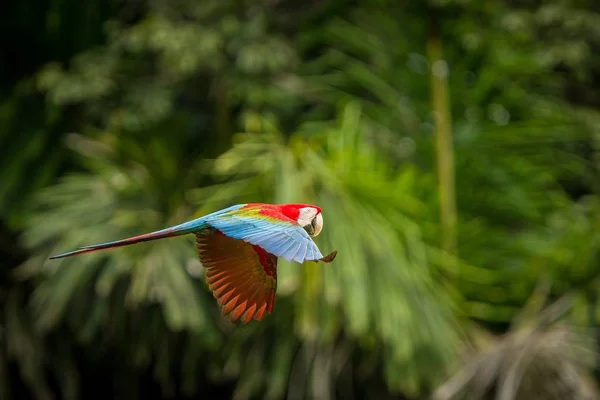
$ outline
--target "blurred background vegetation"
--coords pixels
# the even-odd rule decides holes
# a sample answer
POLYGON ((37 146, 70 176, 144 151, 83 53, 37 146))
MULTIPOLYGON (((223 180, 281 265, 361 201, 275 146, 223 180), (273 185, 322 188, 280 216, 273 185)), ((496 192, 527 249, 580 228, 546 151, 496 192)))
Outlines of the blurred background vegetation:
POLYGON ((129 1, 24 0, 5 3, 0 18, 0 387, 0 399, 166 398, 301 399, 600 399, 597 349, 600 312, 600 3, 592 0, 439 0, 402 2, 390 0, 139 0, 129 1), (79 246, 125 237, 173 225, 232 204, 251 201, 315 203, 324 208, 325 230, 316 240, 323 251, 340 250, 332 265, 281 263, 276 311, 262 322, 235 327, 222 317, 206 285, 191 239, 166 240, 73 259, 48 261, 47 256, 79 246))

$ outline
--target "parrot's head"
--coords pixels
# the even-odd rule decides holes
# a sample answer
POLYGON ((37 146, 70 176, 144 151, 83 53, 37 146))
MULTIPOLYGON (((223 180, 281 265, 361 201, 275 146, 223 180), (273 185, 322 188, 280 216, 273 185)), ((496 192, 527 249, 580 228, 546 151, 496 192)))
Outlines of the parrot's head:
POLYGON ((306 204, 289 204, 284 206, 283 211, 289 218, 295 219, 300 226, 307 232, 310 237, 315 237, 319 235, 323 227, 323 218, 321 212, 321 208, 317 206, 306 204))

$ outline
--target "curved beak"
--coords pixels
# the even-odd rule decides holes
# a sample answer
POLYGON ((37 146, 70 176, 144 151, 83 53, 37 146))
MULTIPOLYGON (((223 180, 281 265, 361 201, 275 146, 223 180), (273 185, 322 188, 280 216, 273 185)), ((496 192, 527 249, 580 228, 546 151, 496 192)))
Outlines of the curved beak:
POLYGON ((314 228, 314 232, 313 234, 315 237, 319 235, 322 230, 323 226, 323 219, 322 214, 319 213, 313 220, 311 223, 311 226, 312 224, 314 228))
POLYGON ((317 214, 312 220, 310 224, 308 224, 303 227, 309 235, 309 236, 314 237, 318 236, 322 229, 323 225, 323 219, 321 214, 317 214))

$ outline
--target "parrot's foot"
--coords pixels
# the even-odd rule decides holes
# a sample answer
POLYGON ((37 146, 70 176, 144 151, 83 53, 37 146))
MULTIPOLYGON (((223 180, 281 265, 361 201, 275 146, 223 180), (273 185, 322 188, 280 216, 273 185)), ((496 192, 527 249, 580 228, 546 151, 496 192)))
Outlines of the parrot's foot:
POLYGON ((332 261, 336 258, 337 254, 337 250, 334 250, 334 251, 320 259, 316 260, 317 262, 319 261, 327 263, 333 262, 332 261))

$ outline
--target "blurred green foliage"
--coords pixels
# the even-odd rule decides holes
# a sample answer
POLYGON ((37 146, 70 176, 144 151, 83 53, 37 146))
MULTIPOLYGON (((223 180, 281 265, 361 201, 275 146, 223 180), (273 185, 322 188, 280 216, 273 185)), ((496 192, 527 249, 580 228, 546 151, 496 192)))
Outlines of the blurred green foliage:
POLYGON ((0 175, 0 246, 5 264, 0 279, 0 395, 7 398, 72 399, 102 393, 105 397, 152 398, 210 395, 238 398, 425 398, 435 392, 436 398, 564 398, 566 389, 575 398, 595 398, 595 328, 600 317, 599 294, 600 205, 598 172, 600 165, 599 96, 600 6, 592 1, 431 1, 427 2, 266 0, 257 2, 169 0, 127 2, 82 2, 47 0, 39 7, 29 0, 10 7, 2 18, 7 63, 0 64, 0 175), (315 203, 324 209, 325 227, 317 242, 322 249, 339 249, 339 256, 331 266, 280 263, 276 311, 262 322, 237 327, 224 320, 206 286, 191 240, 171 239, 78 258, 48 261, 47 256, 79 246, 125 237, 169 226, 232 204, 254 201, 315 203), (456 195, 457 227, 442 224, 439 195, 447 184, 456 195), (440 181, 436 168, 443 151, 453 151, 456 184, 440 181), (450 114, 453 150, 436 148, 440 114, 450 114), (434 84, 448 85, 448 106, 435 106, 430 93, 434 84), (549 303, 566 296, 572 301, 556 315, 549 303), (426 50, 437 40, 444 59, 433 60, 426 50), (440 243, 447 236, 456 237, 457 247, 451 254, 440 243))

